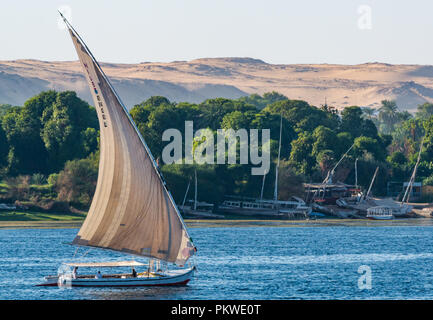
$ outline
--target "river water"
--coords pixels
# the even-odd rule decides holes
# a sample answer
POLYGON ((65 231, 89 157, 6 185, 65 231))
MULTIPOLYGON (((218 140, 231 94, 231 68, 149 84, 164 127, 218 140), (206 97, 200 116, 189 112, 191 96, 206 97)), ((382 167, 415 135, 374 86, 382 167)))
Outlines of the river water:
MULTIPOLYGON (((189 230, 199 251, 195 259, 198 271, 190 284, 183 287, 139 288, 73 288, 39 287, 33 286, 43 281, 43 275, 56 274, 61 262, 71 261, 76 248, 68 244, 75 236, 77 229, 0 229, 0 299, 433 299, 433 226, 431 220, 420 220, 414 222, 392 225, 369 223, 354 225, 298 225, 274 227, 270 226, 227 226, 223 224, 211 227, 199 224, 189 230)), ((104 250, 91 249, 80 261, 87 261, 131 259, 127 256, 104 250)), ((87 249, 79 248, 77 258, 85 254, 87 249)))

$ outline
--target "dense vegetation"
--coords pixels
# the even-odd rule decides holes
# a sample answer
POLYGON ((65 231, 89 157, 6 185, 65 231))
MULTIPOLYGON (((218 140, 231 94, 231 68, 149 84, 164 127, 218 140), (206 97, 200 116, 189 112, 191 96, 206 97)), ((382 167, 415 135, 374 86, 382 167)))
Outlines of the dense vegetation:
MULTIPOLYGON (((336 173, 334 180, 354 183, 354 161, 358 157, 359 184, 367 187, 376 166, 380 167, 379 176, 373 192, 384 195, 387 181, 406 181, 414 165, 422 137, 427 133, 417 180, 433 186, 433 104, 420 105, 415 115, 400 111, 394 101, 383 101, 380 109, 376 110, 354 106, 346 107, 340 112, 335 108, 326 105, 315 107, 302 100, 292 100, 273 91, 262 96, 256 94, 238 99, 209 99, 199 104, 185 103, 174 103, 163 97, 153 97, 133 107, 130 112, 155 157, 160 159, 163 148, 168 143, 161 140, 162 134, 167 128, 175 128, 184 133, 185 120, 194 121, 194 129, 209 128, 215 132, 220 128, 271 129, 271 158, 273 163, 265 181, 265 197, 272 198, 281 115, 283 120, 280 180, 280 198, 285 199, 292 194, 302 195, 302 182, 321 182, 328 172, 353 143, 353 148, 336 173)), ((6 201, 14 201, 48 207, 60 203, 85 208, 89 205, 96 184, 98 161, 98 123, 95 110, 72 92, 46 91, 26 101, 22 107, 0 105, 0 181, 0 196, 6 201)), ((199 188, 199 199, 217 203, 226 195, 259 197, 263 176, 251 176, 251 166, 235 164, 228 165, 165 165, 159 160, 162 172, 176 200, 180 202, 183 198, 188 182, 197 169, 199 188)))

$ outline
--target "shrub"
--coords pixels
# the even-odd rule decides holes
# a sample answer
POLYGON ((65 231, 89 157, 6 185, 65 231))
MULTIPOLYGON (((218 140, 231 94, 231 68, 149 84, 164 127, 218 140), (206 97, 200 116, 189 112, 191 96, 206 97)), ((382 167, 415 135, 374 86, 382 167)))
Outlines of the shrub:
POLYGON ((58 200, 85 206, 89 205, 94 193, 96 185, 98 170, 93 161, 89 159, 82 159, 80 160, 74 160, 66 162, 64 169, 59 174, 57 178, 56 187, 58 194, 58 200))
POLYGON ((36 173, 32 175, 30 180, 31 182, 31 184, 40 185, 44 184, 46 183, 46 179, 44 175, 40 173, 36 173))

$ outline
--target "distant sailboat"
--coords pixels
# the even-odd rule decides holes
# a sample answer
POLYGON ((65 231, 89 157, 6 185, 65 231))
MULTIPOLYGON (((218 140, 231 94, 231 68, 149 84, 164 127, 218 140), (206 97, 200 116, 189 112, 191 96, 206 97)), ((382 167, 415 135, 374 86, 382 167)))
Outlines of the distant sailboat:
POLYGON ((80 37, 60 12, 68 28, 91 91, 100 124, 100 156, 98 180, 92 203, 87 216, 72 244, 82 246, 113 250, 127 254, 149 258, 149 264, 132 261, 80 263, 69 263, 65 265, 75 268, 95 268, 116 267, 145 268, 145 272, 140 272, 107 274, 100 277, 92 275, 67 275, 49 276, 45 278, 45 286, 67 284, 74 286, 127 286, 178 285, 188 283, 193 275, 195 266, 174 270, 161 270, 161 261, 183 267, 196 250, 177 207, 159 171, 158 166, 146 144, 125 107, 98 63, 80 37))
POLYGON ((214 206, 213 204, 205 202, 200 202, 197 200, 198 194, 197 187, 198 189, 197 177, 197 173, 195 170, 194 175, 195 179, 195 187, 194 200, 190 200, 185 204, 187 197, 190 185, 190 181, 189 181, 182 205, 180 208, 183 214, 187 216, 197 218, 223 218, 223 216, 212 213, 214 206))

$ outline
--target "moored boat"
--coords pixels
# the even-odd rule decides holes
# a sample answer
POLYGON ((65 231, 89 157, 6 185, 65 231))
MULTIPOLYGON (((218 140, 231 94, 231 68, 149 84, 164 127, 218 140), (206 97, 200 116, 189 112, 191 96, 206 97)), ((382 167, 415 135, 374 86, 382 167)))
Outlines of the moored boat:
POLYGON ((182 205, 180 207, 181 211, 186 217, 197 218, 203 218, 208 219, 213 218, 220 219, 224 218, 224 216, 213 213, 214 205, 210 203, 204 202, 199 202, 197 199, 198 190, 197 192, 198 185, 197 180, 197 173, 195 170, 195 187, 194 200, 190 200, 186 202, 190 185, 190 181, 188 184, 182 205))
POLYGON ((392 208, 384 206, 378 206, 376 207, 372 207, 367 209, 367 213, 366 217, 369 219, 374 220, 390 220, 394 219, 393 211, 392 208))
POLYGON ((278 201, 272 200, 225 200, 222 204, 218 206, 218 212, 225 214, 234 215, 265 217, 295 218, 306 218, 312 211, 311 207, 307 206, 303 200, 297 197, 291 197, 288 201, 276 200, 278 201))

